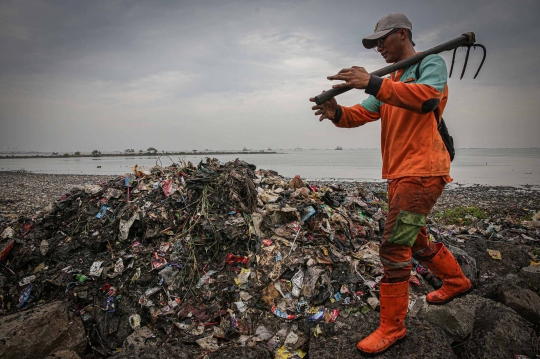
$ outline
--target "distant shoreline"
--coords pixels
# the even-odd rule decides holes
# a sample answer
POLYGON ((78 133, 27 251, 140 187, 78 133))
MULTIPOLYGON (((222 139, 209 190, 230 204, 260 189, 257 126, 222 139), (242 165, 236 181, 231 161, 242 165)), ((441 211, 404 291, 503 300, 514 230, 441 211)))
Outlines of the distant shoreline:
POLYGON ((155 157, 171 156, 186 155, 219 155, 240 154, 244 155, 249 154, 279 154, 278 152, 272 151, 262 151, 258 152, 250 151, 239 151, 235 152, 234 151, 230 152, 184 152, 158 153, 154 154, 146 153, 120 154, 100 154, 99 156, 95 156, 91 154, 71 155, 11 155, 4 155, 0 156, 0 159, 27 158, 42 158, 46 159, 51 158, 89 158, 112 157, 134 157, 138 156, 155 157))

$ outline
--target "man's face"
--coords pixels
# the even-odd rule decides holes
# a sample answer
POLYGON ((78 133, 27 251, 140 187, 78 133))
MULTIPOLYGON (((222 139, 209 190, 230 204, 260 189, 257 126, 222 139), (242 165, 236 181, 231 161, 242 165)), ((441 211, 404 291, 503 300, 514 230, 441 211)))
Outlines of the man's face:
POLYGON ((390 34, 383 38, 379 39, 377 47, 377 50, 385 60, 388 63, 394 63, 400 60, 402 54, 403 48, 403 42, 401 39, 403 35, 403 29, 398 31, 390 34))

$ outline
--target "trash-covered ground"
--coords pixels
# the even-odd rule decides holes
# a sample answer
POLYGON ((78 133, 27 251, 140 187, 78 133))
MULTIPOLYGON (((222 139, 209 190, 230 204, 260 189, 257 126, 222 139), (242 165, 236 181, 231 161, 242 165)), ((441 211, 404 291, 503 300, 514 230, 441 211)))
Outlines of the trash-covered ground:
MULTIPOLYGON (((325 183, 283 178, 271 170, 263 170, 239 160, 223 164, 213 158, 199 164, 181 163, 169 167, 139 168, 119 177, 86 176, 82 177, 1 172, 0 259, 0 358, 78 358, 130 357, 151 358, 334 358, 338 356, 362 357, 354 345, 378 326, 378 283, 382 274, 378 251, 388 203, 385 183, 325 183), (56 195, 56 201, 44 203, 40 196, 56 195)), ((540 192, 529 189, 477 186, 453 186, 443 194, 427 223, 433 240, 447 244, 475 285, 475 292, 444 306, 427 306, 423 296, 440 285, 440 280, 417 262, 411 275, 411 296, 407 321, 408 337, 379 358, 534 358, 540 353, 537 332, 540 321, 540 214, 540 192)))

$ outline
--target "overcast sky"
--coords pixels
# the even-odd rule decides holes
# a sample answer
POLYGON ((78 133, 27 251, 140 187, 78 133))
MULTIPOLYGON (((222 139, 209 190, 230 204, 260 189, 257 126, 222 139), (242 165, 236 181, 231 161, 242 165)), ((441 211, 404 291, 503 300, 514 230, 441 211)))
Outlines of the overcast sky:
MULTIPOLYGON (((458 147, 540 147, 540 27, 538 19, 540 2, 535 0, 491 1, 228 1, 13 1, 0 1, 0 151, 10 149, 66 152, 99 150, 106 151, 155 147, 159 150, 295 148, 380 147, 380 122, 353 129, 336 129, 328 120, 320 123, 313 113, 308 99, 332 85, 326 78, 345 67, 363 66, 370 72, 386 65, 380 55, 361 46, 361 38, 372 33, 377 20, 389 13, 404 12, 412 22, 417 51, 421 51, 470 31, 488 48, 487 60, 478 78, 471 80, 482 53, 472 51, 467 73, 461 82, 456 75, 449 80, 449 101, 444 116, 458 147)), ((350 106, 362 101, 367 96, 363 91, 355 90, 338 97, 339 104, 350 106)), ((458 73, 466 53, 458 51, 458 73)), ((450 67, 451 52, 442 54, 450 67)))

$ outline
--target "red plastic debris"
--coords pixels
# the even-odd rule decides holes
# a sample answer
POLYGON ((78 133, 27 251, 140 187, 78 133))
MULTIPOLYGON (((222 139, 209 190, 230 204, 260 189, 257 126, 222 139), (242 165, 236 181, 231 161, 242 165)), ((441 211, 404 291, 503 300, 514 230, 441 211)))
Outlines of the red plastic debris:
POLYGON ((14 245, 15 241, 16 240, 12 240, 1 246, 0 244, 0 261, 3 261, 7 256, 10 252, 14 245))
POLYGON ((249 259, 248 257, 236 256, 232 254, 228 254, 226 258, 226 262, 227 264, 238 263, 247 264, 247 263, 249 259))

